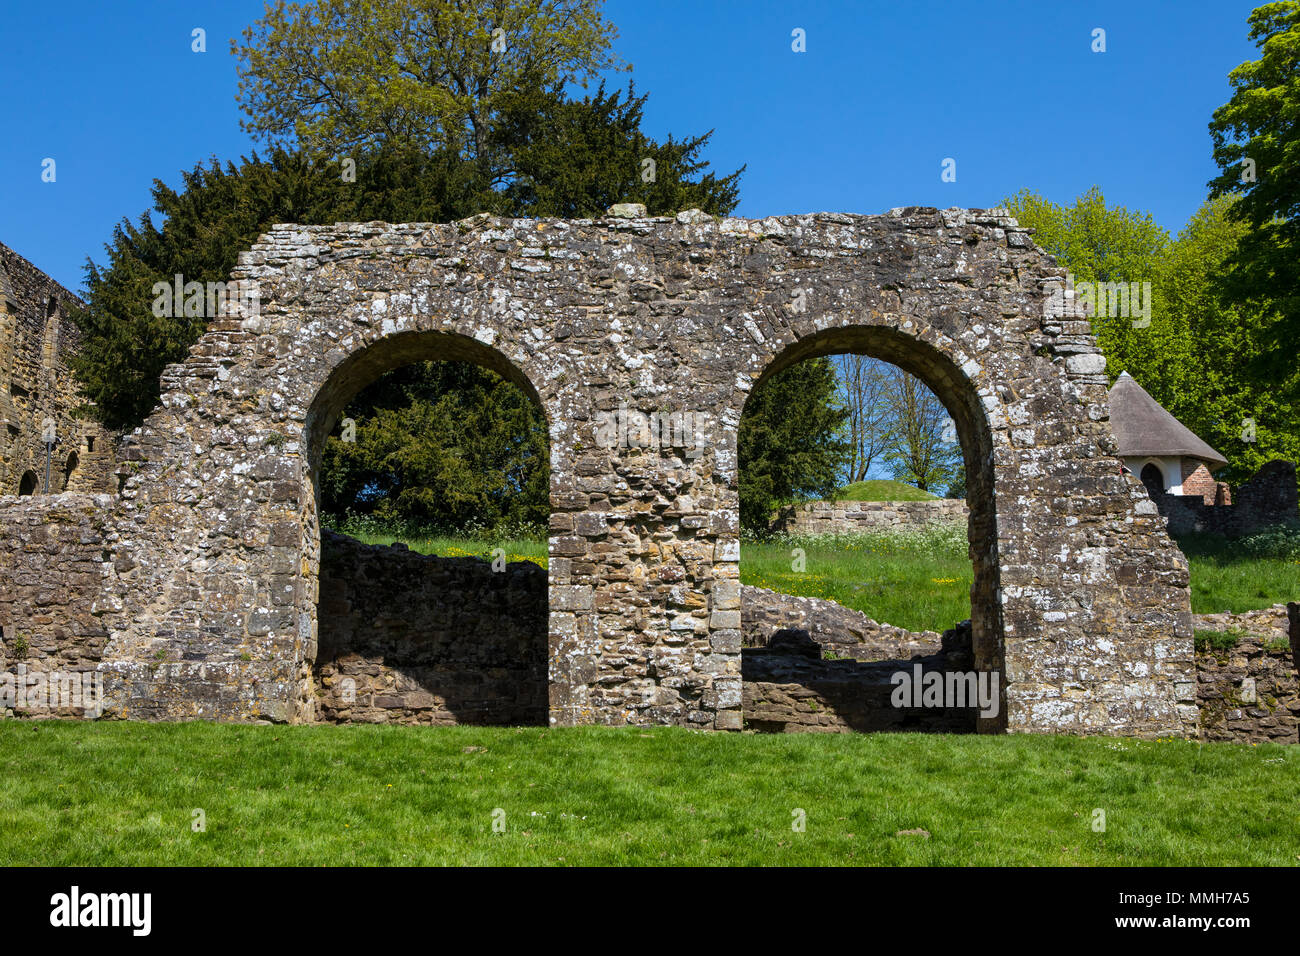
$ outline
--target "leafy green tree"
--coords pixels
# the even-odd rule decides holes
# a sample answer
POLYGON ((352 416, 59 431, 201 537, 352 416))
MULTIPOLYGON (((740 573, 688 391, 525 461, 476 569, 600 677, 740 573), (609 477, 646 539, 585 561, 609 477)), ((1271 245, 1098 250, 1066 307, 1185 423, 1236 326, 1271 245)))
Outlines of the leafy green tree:
POLYGON ((966 469, 964 463, 958 465, 955 473, 944 495, 945 498, 965 499, 968 495, 966 469))
POLYGON ((699 156, 713 132, 677 141, 671 135, 661 144, 640 132, 646 95, 636 96, 630 84, 625 99, 620 90, 607 95, 603 83, 595 94, 573 101, 534 86, 503 96, 499 123, 492 136, 492 145, 509 177, 504 192, 507 207, 517 216, 581 218, 599 215, 616 202, 641 202, 651 215, 669 214, 695 207, 716 216, 730 213, 738 201, 738 180, 745 167, 725 176, 717 176, 699 156))
POLYGON ((1208 201, 1189 221, 1161 265, 1160 278, 1164 307, 1178 337, 1164 363, 1178 373, 1168 376, 1158 400, 1188 427, 1228 458, 1231 466, 1219 477, 1236 482, 1249 477, 1265 463, 1278 458, 1300 461, 1300 422, 1287 396, 1295 393, 1299 368, 1269 367, 1271 313, 1256 302, 1224 303, 1221 292, 1240 242, 1250 234, 1250 226, 1233 212, 1235 201, 1228 197, 1208 201))
POLYGON ((83 333, 83 344, 73 368, 104 422, 113 428, 133 428, 157 405, 160 393, 159 377, 167 364, 181 360, 205 329, 209 318, 154 315, 152 286, 157 282, 171 284, 175 275, 199 282, 227 281, 241 250, 247 249, 270 224, 281 221, 314 224, 382 219, 424 221, 454 218, 478 208, 485 190, 466 164, 443 154, 428 156, 409 150, 385 150, 361 158, 355 183, 343 181, 338 164, 313 162, 301 154, 276 149, 266 160, 255 156, 222 166, 216 159, 183 174, 179 191, 156 179, 152 192, 161 227, 145 211, 134 224, 124 219, 115 229, 104 268, 88 259, 86 267, 87 309, 72 316, 83 333))
POLYGON ((1285 390, 1291 402, 1300 404, 1300 380, 1288 373, 1294 370, 1295 343, 1300 336, 1300 61, 1300 2, 1289 0, 1261 5, 1249 15, 1249 37, 1260 51, 1260 58, 1240 65, 1228 74, 1233 93, 1228 103, 1215 110, 1209 125, 1220 175, 1210 182, 1211 196, 1237 195, 1241 200, 1231 207, 1233 216, 1249 224, 1250 230, 1240 236, 1219 291, 1225 302, 1267 314, 1263 328, 1269 348, 1255 358, 1256 366, 1285 390))
POLYGON ((1262 375, 1260 361, 1269 350, 1267 309, 1248 302, 1224 305, 1221 296, 1230 262, 1250 228, 1233 213, 1233 201, 1218 199, 1203 206, 1174 241, 1145 214, 1107 205, 1095 187, 1067 208, 1026 191, 1005 202, 1021 223, 1035 228, 1034 240, 1074 275, 1075 282, 1151 282, 1150 315, 1143 319, 1121 316, 1094 316, 1092 323, 1113 379, 1126 370, 1177 418, 1228 458, 1231 467, 1221 476, 1236 482, 1250 476, 1264 461, 1296 455, 1300 426, 1284 397, 1297 370, 1262 375))
POLYGON ((1152 297, 1149 326, 1130 315, 1100 314, 1111 310, 1096 309, 1092 319, 1093 330, 1106 357, 1112 379, 1126 368, 1154 395, 1167 392, 1171 372, 1163 367, 1169 359, 1169 344, 1175 336, 1157 279, 1160 265, 1170 246, 1169 234, 1146 213, 1107 204, 1099 188, 1093 187, 1068 206, 1059 205, 1026 190, 1003 202, 1022 224, 1035 228, 1034 240, 1070 272, 1075 283, 1150 283, 1152 297))
POLYGON ((887 406, 889 437, 884 456, 893 478, 910 484, 923 491, 930 491, 951 482, 956 476, 962 457, 952 421, 942 403, 920 379, 896 367, 889 366, 885 402, 887 406))
POLYGON ((488 144, 502 99, 516 89, 534 87, 557 91, 570 81, 585 81, 605 69, 622 66, 610 50, 618 31, 602 16, 600 0, 322 0, 296 5, 279 0, 231 46, 239 61, 239 103, 247 118, 242 125, 258 138, 271 143, 296 143, 311 154, 337 156, 382 145, 414 146, 426 152, 448 149, 489 169, 492 154, 488 144))
POLYGON ((744 528, 765 531, 776 508, 800 499, 827 498, 836 490, 849 449, 842 432, 848 413, 839 400, 836 370, 828 358, 802 361, 767 378, 755 388, 744 406, 738 432, 740 521, 744 528))

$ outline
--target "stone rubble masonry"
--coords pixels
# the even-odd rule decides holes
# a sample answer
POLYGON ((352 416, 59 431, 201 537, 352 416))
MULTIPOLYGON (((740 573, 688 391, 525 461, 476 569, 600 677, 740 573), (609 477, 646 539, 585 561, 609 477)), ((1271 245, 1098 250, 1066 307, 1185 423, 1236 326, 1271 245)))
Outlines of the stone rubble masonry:
POLYGON ((774 523, 774 529, 785 533, 817 535, 851 532, 921 528, 932 523, 966 524, 969 518, 969 509, 964 499, 939 499, 918 501, 814 501, 781 510, 774 523))
POLYGON ((54 420, 57 441, 50 460, 49 488, 52 494, 64 491, 107 492, 116 490, 113 453, 116 436, 90 416, 90 403, 81 395, 68 363, 80 345, 80 331, 68 316, 70 309, 83 307, 81 300, 8 247, 0 243, 0 495, 17 495, 25 475, 35 480, 38 493, 45 486, 46 460, 43 422, 54 420))
POLYGON ((963 622, 945 633, 915 632, 876 622, 863 614, 827 600, 789 596, 761 588, 743 587, 744 624, 742 661, 745 727, 768 732, 928 731, 933 732, 973 732, 976 728, 975 712, 970 709, 898 708, 893 705, 894 675, 920 665, 923 673, 973 670, 970 622, 963 622))
POLYGON ((63 494, 10 499, 0 510, 0 673, 17 675, 20 664, 30 674, 55 672, 76 673, 100 669, 112 628, 124 626, 113 580, 115 569, 106 558, 112 500, 107 495, 63 494))
POLYGON ((425 724, 545 724, 547 720, 547 573, 534 562, 510 562, 498 573, 489 562, 473 557, 430 557, 407 550, 404 545, 370 546, 325 530, 322 535, 318 652, 314 674, 320 719, 329 721, 425 724))
MULTIPOLYGON (((422 556, 401 546, 373 546, 324 530, 319 616, 320 648, 313 672, 320 721, 416 724, 537 724, 546 722, 547 573, 532 561, 509 562, 501 573, 482 559, 422 556)), ((740 589, 743 726, 765 732, 974 731, 974 713, 968 709, 894 708, 892 675, 920 664, 924 673, 973 670, 970 621, 943 633, 907 631, 823 599, 792 596, 745 584, 740 589)), ((87 600, 112 593, 116 567, 104 548, 109 497, 70 494, 26 499, 5 511, 0 550, 12 574, 0 580, 0 672, 81 672, 99 667, 110 628, 123 626, 121 605, 87 600)), ((1243 632, 1229 652, 1202 651, 1196 657, 1202 735, 1205 740, 1297 742, 1300 702, 1296 650, 1300 645, 1300 603, 1238 614, 1196 615, 1196 628, 1243 632)), ((160 674, 173 665, 164 656, 153 662, 160 674)), ((82 716, 72 709, 57 716, 82 716)))
POLYGON ((1203 649, 1197 653, 1199 702, 1204 739, 1244 742, 1269 741, 1300 744, 1300 603, 1289 603, 1250 613, 1198 615, 1195 620, 1197 630, 1240 631, 1238 643, 1226 651, 1203 649))
POLYGON ((1233 498, 1226 490, 1182 495, 1158 494, 1152 495, 1161 514, 1167 518, 1169 531, 1174 534, 1193 532, 1213 533, 1236 537, 1250 534, 1273 525, 1300 522, 1300 505, 1298 501, 1296 464, 1288 461, 1276 460, 1265 464, 1252 478, 1241 485, 1233 498))
POLYGON ((388 369, 422 359, 470 360, 502 373, 536 398, 549 420, 552 473, 548 595, 548 711, 551 724, 670 724, 736 731, 742 723, 736 431, 745 399, 760 379, 805 358, 856 350, 900 366, 928 383, 952 414, 964 447, 970 507, 974 664, 1002 673, 1006 707, 982 731, 1193 736, 1198 728, 1187 566, 1140 481, 1122 473, 1109 421, 1105 364, 1084 312, 1044 288, 1065 275, 1003 210, 908 208, 877 216, 822 214, 744 220, 686 212, 673 217, 559 221, 479 217, 453 224, 276 225, 240 258, 234 278, 258 283, 260 315, 232 313, 214 321, 184 361, 164 371, 161 406, 119 448, 129 474, 105 516, 106 593, 86 598, 119 605, 101 661, 111 711, 122 717, 316 721, 321 550, 315 484, 321 445, 356 392, 388 369), (683 411, 696 416, 698 455, 610 440, 602 425, 623 403, 644 413, 683 411))

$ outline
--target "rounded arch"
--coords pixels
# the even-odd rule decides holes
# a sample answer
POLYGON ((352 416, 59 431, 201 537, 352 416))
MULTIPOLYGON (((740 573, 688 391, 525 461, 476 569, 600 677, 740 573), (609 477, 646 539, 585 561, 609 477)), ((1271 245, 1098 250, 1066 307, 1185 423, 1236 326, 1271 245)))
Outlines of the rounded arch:
POLYGON ((967 468, 969 490, 989 494, 992 489, 992 435, 987 416, 975 385, 951 357, 923 338, 888 325, 856 324, 830 328, 798 340, 775 354, 762 369, 754 388, 778 372, 806 359, 850 353, 861 354, 890 363, 917 377, 931 389, 953 418, 967 468), (987 486, 971 485, 986 480, 987 486))
POLYGON ((69 453, 66 460, 63 471, 62 490, 67 490, 72 477, 79 465, 79 457, 76 451, 69 453))
MULTIPOLYGON (((925 339, 915 320, 909 320, 917 332, 910 332, 888 325, 864 324, 830 327, 791 343, 772 356, 753 385, 755 389, 772 376, 804 360, 842 354, 860 354, 887 362, 920 379, 936 396, 952 418, 966 470, 969 555, 974 569, 971 596, 971 631, 976 670, 1004 672, 1005 648, 1000 592, 1000 574, 994 470, 994 434, 976 384, 951 355, 925 339)), ((1005 729, 1007 708, 999 706, 998 717, 979 721, 983 730, 1005 729)), ((1005 694, 1005 680, 999 680, 1000 693, 1005 694)))
POLYGON ((307 454, 313 476, 318 465, 325 438, 338 425, 345 407, 363 389, 384 374, 402 366, 423 361, 462 361, 478 365, 497 373, 523 390, 543 411, 549 428, 553 423, 553 415, 529 375, 498 349, 465 335, 449 331, 414 330, 391 334, 352 352, 336 365, 317 388, 306 415, 304 427, 307 454))
POLYGON ((300 495, 301 547, 308 572, 302 582, 312 628, 311 651, 304 656, 311 674, 310 710, 327 720, 412 723, 541 724, 548 713, 549 577, 546 569, 503 554, 499 563, 452 557, 368 545, 321 528, 321 469, 326 436, 336 434, 346 408, 363 390, 391 370, 425 361, 469 363, 494 372, 521 390, 541 411, 547 428, 546 453, 550 459, 552 414, 528 374, 500 351, 476 339, 448 331, 414 330, 391 334, 355 350, 336 364, 317 388, 304 417, 304 486, 300 495))
POLYGON ((1142 464, 1139 470, 1139 477, 1142 483, 1153 497, 1157 494, 1164 493, 1169 486, 1168 479, 1160 463, 1154 460, 1148 460, 1142 464))
POLYGON ((28 470, 21 475, 17 494, 21 496, 29 496, 35 494, 39 484, 39 479, 34 471, 28 470))

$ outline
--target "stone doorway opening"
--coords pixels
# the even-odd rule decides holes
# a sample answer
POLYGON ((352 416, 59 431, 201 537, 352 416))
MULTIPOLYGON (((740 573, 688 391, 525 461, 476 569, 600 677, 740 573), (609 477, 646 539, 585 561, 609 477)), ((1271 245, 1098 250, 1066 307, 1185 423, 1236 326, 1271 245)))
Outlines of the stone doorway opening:
POLYGON ((864 327, 821 334, 791 347, 766 371, 746 402, 738 440, 741 534, 743 718, 746 728, 771 732, 881 731, 994 732, 1005 728, 991 441, 981 404, 959 369, 933 349, 890 330, 864 327), (783 498, 764 525, 753 499, 761 488, 781 488, 783 498), (789 428, 773 463, 765 447, 781 427, 789 428), (803 484, 787 479, 802 472, 803 484))
POLYGON ((382 340, 342 364, 319 393, 308 420, 313 498, 310 529, 319 542, 316 605, 317 648, 311 665, 317 719, 333 722, 424 724, 539 725, 548 722, 548 584, 542 524, 549 515, 549 447, 546 418, 529 381, 503 357, 481 343, 446 333, 411 333, 382 340), (518 543, 526 527, 534 529, 528 546, 518 543))

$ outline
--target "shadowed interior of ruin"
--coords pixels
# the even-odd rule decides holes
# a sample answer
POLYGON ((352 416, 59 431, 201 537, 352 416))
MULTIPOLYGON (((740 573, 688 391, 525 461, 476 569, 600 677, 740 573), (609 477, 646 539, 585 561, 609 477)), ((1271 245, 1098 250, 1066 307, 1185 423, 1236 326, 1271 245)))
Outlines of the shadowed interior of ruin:
POLYGON ((370 546, 327 530, 322 533, 318 644, 314 673, 319 717, 329 721, 494 725, 543 725, 548 722, 546 570, 530 562, 514 562, 497 572, 488 561, 473 557, 438 557, 414 553, 402 545, 370 546))
POLYGON ((412 552, 404 545, 374 546, 319 527, 319 471, 325 439, 337 426, 348 403, 385 372, 419 361, 463 361, 489 369, 521 388, 540 407, 533 384, 500 353, 467 336, 437 332, 412 332, 393 336, 353 353, 334 370, 307 415, 308 457, 315 494, 309 518, 318 551, 317 646, 313 671, 318 717, 331 721, 491 725, 546 725, 548 710, 548 600, 546 571, 530 562, 512 562, 502 570, 477 557, 439 557, 412 552))

